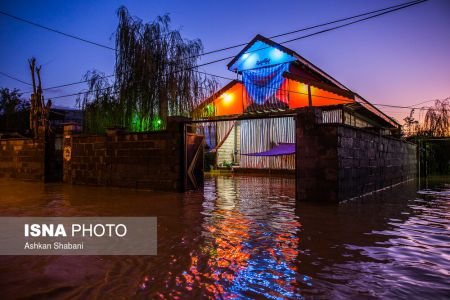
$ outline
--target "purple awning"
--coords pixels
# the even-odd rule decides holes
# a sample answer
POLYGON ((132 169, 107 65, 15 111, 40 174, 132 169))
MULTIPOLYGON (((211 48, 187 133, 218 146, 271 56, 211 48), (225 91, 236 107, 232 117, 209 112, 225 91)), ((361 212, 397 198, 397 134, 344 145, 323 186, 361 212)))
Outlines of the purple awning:
POLYGON ((295 143, 279 143, 278 145, 271 149, 263 152, 253 153, 243 154, 241 155, 252 156, 273 156, 286 155, 295 154, 296 150, 295 149, 295 143))

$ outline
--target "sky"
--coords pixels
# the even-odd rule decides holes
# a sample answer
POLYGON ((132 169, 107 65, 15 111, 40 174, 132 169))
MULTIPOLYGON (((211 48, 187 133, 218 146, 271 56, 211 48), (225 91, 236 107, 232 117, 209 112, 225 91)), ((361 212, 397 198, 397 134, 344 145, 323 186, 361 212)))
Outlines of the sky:
MULTIPOLYGON (((425 3, 350 26, 284 45, 306 58, 349 88, 375 104, 407 106, 430 100, 450 97, 450 0, 430 0, 425 3)), ((402 3, 407 0, 368 0, 264 1, 229 0, 225 1, 172 1, 166 0, 132 1, 9 1, 0 0, 0 10, 73 35, 114 47, 114 35, 118 21, 117 10, 121 5, 127 7, 130 13, 146 22, 154 20, 156 16, 169 13, 172 27, 181 30, 182 36, 188 39, 200 38, 206 51, 248 42, 257 34, 270 36, 402 3)), ((24 81, 32 82, 27 61, 33 55, 42 66, 41 76, 44 88, 57 85, 79 81, 87 71, 95 69, 108 74, 113 74, 115 59, 114 51, 88 44, 0 15, 0 71, 24 81)), ((228 77, 235 75, 226 69, 227 60, 201 68, 207 72, 228 77)), ((83 84, 48 91, 45 98, 80 92, 87 87, 83 84)), ((31 87, 0 74, 0 87, 17 88, 24 92, 29 92, 31 87)), ((239 48, 202 57, 200 64, 236 54, 241 50, 239 48)), ((379 106, 383 111, 401 121, 410 110, 379 106)), ((54 105, 70 107, 75 105, 75 96, 54 99, 54 105)), ((312 32, 309 31, 273 40, 279 42, 312 32)), ((416 112, 415 117, 423 116, 423 112, 416 112)))

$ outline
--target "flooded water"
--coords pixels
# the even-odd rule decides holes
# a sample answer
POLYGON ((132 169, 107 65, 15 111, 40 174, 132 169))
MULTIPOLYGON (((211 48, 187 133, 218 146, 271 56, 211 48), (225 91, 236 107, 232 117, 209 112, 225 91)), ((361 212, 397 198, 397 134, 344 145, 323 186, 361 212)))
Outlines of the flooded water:
POLYGON ((367 198, 338 205, 321 205, 310 203, 295 203, 295 179, 283 178, 232 176, 207 177, 204 190, 182 194, 141 191, 10 181, 0 181, 0 216, 158 216, 158 256, 0 256, 0 293, 3 299, 159 299, 226 299, 375 299, 379 298, 424 299, 444 299, 450 295, 450 177, 423 182, 420 191, 414 181, 367 198))

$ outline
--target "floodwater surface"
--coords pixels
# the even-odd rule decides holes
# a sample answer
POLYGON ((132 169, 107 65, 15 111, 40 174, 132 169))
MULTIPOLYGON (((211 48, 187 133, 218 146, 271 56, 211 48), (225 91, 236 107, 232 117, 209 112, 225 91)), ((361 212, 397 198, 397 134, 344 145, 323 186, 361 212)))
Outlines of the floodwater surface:
POLYGON ((207 177, 204 190, 181 194, 121 189, 10 181, 0 180, 0 216, 156 216, 158 220, 158 254, 154 256, 0 256, 0 299, 97 299, 301 299, 443 299, 450 296, 450 177, 423 182, 419 190, 417 182, 407 183, 366 198, 337 205, 323 205, 311 203, 295 203, 295 180, 290 178, 238 176, 207 177))

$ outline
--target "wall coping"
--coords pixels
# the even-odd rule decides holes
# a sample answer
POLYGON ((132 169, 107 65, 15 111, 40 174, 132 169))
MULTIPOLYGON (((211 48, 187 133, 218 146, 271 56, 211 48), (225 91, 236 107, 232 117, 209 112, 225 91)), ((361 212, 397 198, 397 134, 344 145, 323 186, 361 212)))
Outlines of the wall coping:
POLYGON ((4 139, 0 139, 0 144, 1 142, 16 141, 36 141, 41 140, 43 139, 35 138, 28 138, 24 137, 26 138, 12 138, 4 139))
POLYGON ((352 126, 347 124, 337 123, 320 123, 317 125, 322 126, 328 127, 331 126, 338 126, 352 129, 362 131, 362 132, 370 134, 374 136, 381 137, 389 139, 406 143, 411 145, 415 145, 416 146, 417 144, 406 140, 393 137, 392 136, 384 135, 362 128, 352 126))
MULTIPOLYGON (((173 132, 169 130, 161 130, 160 131, 156 131, 136 132, 118 132, 116 136, 136 135, 160 134, 164 133, 173 132)), ((106 134, 91 134, 79 133, 75 133, 71 135, 73 136, 71 137, 107 137, 109 136, 105 133, 106 134)))

